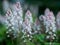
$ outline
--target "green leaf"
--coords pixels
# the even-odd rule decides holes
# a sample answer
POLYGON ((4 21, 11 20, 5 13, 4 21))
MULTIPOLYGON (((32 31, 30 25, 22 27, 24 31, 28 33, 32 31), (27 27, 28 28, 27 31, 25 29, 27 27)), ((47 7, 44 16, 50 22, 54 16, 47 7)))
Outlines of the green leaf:
POLYGON ((34 45, 34 43, 33 43, 28 40, 26 43, 26 45, 34 45))
POLYGON ((43 34, 39 34, 41 35, 35 35, 35 38, 41 42, 44 42, 45 35, 43 34))
MULTIPOLYGON (((60 45, 60 43, 51 43, 51 45, 60 45)), ((50 43, 45 43, 45 45, 50 45, 50 43)))
POLYGON ((11 39, 6 39, 6 45, 14 45, 14 41, 10 40, 11 39))
POLYGON ((5 35, 6 29, 4 25, 0 24, 0 42, 4 40, 5 39, 5 35))

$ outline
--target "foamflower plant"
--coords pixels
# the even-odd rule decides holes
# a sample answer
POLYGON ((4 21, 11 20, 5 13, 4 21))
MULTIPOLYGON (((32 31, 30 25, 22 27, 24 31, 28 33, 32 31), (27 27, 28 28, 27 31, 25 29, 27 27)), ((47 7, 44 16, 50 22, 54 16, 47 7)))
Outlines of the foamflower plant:
POLYGON ((6 15, 6 22, 7 30, 6 34, 7 32, 7 37, 16 38, 18 36, 18 32, 19 34, 22 29, 23 17, 23 12, 21 6, 19 2, 18 1, 15 5, 16 10, 14 10, 8 9, 6 15))

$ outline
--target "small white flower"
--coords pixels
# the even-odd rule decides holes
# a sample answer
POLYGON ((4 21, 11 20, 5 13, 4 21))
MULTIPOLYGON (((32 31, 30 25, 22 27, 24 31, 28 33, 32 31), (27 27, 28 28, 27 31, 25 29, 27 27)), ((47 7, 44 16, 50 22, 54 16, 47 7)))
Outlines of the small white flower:
POLYGON ((11 26, 11 24, 8 24, 8 26, 11 26))
POLYGON ((13 14, 14 16, 18 14, 17 13, 16 11, 13 11, 13 14))
POLYGON ((8 31, 11 32, 13 30, 9 29, 8 31))
POLYGON ((7 35, 7 37, 10 37, 10 35, 7 35))
POLYGON ((45 37, 48 39, 50 36, 45 37))
POLYGON ((54 37, 51 38, 56 39, 54 37))
POLYGON ((12 22, 13 20, 14 19, 9 20, 12 22))
POLYGON ((18 22, 21 24, 22 24, 22 21, 18 22))
POLYGON ((23 41, 26 42, 26 40, 23 41))
POLYGON ((12 21, 12 25, 15 25, 14 21, 13 23, 12 21))
POLYGON ((27 35, 28 37, 30 36, 28 35, 27 35))
POLYGON ((52 27, 50 27, 50 30, 52 30, 52 27))
POLYGON ((49 30, 46 30, 46 34, 48 31, 49 30))
POLYGON ((5 33, 10 33, 8 31, 5 33))
POLYGON ((20 19, 19 15, 17 18, 18 19, 20 19))
POLYGON ((24 35, 21 37, 24 38, 24 35))
POLYGON ((56 34, 53 35, 56 36, 56 34))
POLYGON ((49 34, 52 34, 52 32, 49 32, 49 34))
POLYGON ((28 39, 31 40, 31 38, 28 39))
POLYGON ((53 29, 53 32, 55 32, 57 31, 53 29))
POLYGON ((12 27, 10 28, 14 29, 16 28, 12 27))

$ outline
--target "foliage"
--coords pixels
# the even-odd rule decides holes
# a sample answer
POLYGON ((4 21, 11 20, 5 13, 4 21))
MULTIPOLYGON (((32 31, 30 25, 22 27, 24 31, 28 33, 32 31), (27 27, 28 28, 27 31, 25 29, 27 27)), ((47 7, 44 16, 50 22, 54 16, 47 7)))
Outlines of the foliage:
MULTIPOLYGON (((60 45, 60 43, 51 43, 51 45, 60 45)), ((45 45, 50 45, 50 43, 45 43, 45 45)))
POLYGON ((0 23, 0 42, 4 40, 5 39, 5 35, 6 29, 4 25, 0 23))
MULTIPOLYGON (((0 42, 2 42, 5 39, 6 42, 6 45, 24 45, 25 43, 26 45, 49 45, 51 43, 45 42, 45 34, 35 34, 35 35, 33 35, 33 38, 32 41, 27 40, 27 42, 24 42, 22 41, 21 36, 22 36, 22 33, 20 34, 20 37, 17 38, 17 39, 12 40, 12 39, 9 39, 5 37, 5 31, 6 31, 6 29, 5 26, 3 26, 2 24, 0 24, 0 28, 1 30, 0 30, 0 42), (20 41, 20 44, 19 44, 19 41, 20 41), (6 38, 6 39, 5 38, 6 38), (18 41, 18 42, 17 41, 18 41)), ((52 41, 52 45, 60 45, 59 40, 60 37, 59 36, 60 35, 60 31, 57 31, 56 35, 57 34, 57 43, 56 42, 53 43, 52 41)))
POLYGON ((56 35, 57 35, 56 39, 57 37, 56 42, 60 43, 60 30, 57 30, 56 35))
POLYGON ((34 37, 33 41, 35 44, 36 45, 41 45, 39 44, 44 45, 44 40, 45 42, 44 38, 45 40, 45 34, 39 34, 32 36, 34 37))
POLYGON ((1 22, 0 24, 0 45, 4 45, 6 42, 5 43, 6 36, 5 31, 6 33, 6 28, 1 22))

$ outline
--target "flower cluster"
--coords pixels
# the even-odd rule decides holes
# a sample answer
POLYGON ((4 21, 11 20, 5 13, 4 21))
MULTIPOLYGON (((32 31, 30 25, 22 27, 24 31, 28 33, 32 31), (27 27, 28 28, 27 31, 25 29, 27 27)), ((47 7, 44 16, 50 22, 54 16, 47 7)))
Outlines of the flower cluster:
POLYGON ((55 39, 56 33, 55 35, 56 29, 56 24, 55 26, 56 21, 55 23, 55 18, 53 12, 48 9, 46 9, 45 12, 45 14, 40 16, 39 18, 42 22, 43 20, 43 24, 45 28, 45 33, 48 35, 45 37, 51 41, 55 39))
POLYGON ((56 33, 56 27, 55 23, 56 25, 55 18, 53 12, 48 9, 45 10, 45 11, 46 23, 45 21, 46 29, 47 37, 45 37, 51 41, 54 40, 56 36, 55 31, 56 33))
POLYGON ((7 32, 7 37, 11 37, 12 39, 12 37, 16 38, 15 34, 16 36, 16 31, 14 31, 15 29, 13 25, 15 24, 13 19, 13 15, 10 9, 9 9, 6 14, 6 20, 7 18, 6 22, 7 30, 6 34, 7 32), (14 32, 14 33, 13 34, 13 32, 14 32))
POLYGON ((31 26, 33 22, 32 15, 30 11, 28 10, 26 13, 24 22, 23 23, 23 28, 22 33, 23 31, 23 37, 21 38, 25 38, 24 42, 26 42, 26 38, 30 40, 32 39, 32 27, 31 26))
POLYGON ((19 2, 18 1, 15 5, 16 10, 14 10, 8 9, 7 13, 6 14, 6 20, 7 30, 6 34, 7 32, 7 37, 9 37, 13 36, 13 38, 16 38, 18 36, 18 32, 19 34, 22 28, 23 18, 23 12, 21 6, 19 2))
POLYGON ((56 33, 55 35, 56 30, 55 19, 53 12, 48 9, 46 9, 44 15, 41 15, 38 20, 38 17, 33 24, 33 21, 32 14, 28 9, 25 15, 24 22, 23 19, 23 11, 21 6, 19 2, 18 1, 15 5, 14 3, 14 9, 13 10, 9 9, 7 10, 6 17, 6 22, 7 30, 6 34, 7 32, 7 37, 16 38, 18 35, 19 37, 20 32, 22 32, 23 33, 22 38, 22 40, 23 38, 25 43, 27 38, 27 40, 32 40, 33 36, 32 38, 33 35, 39 33, 37 34, 45 33, 48 35, 45 37, 51 41, 55 39, 56 33))

